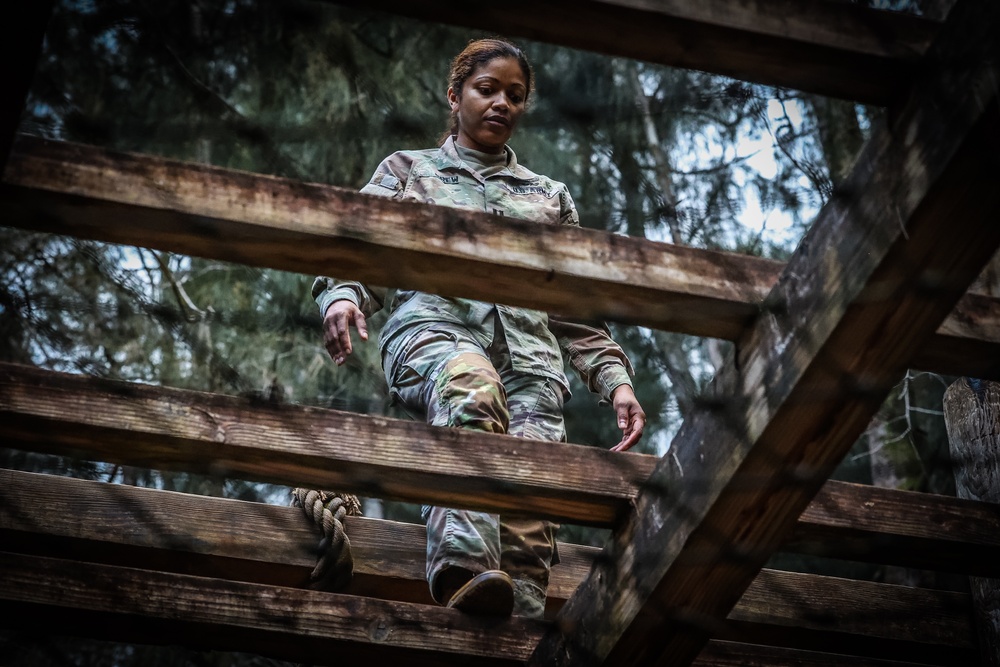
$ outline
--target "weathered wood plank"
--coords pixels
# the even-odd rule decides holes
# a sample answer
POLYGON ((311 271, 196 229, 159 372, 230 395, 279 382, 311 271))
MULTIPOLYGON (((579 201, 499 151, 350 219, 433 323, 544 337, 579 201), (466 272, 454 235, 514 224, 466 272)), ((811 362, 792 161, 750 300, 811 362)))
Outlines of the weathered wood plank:
POLYGON ((963 296, 949 316, 914 357, 911 366, 923 370, 949 375, 961 375, 986 379, 1000 380, 1000 299, 970 292, 963 296))
POLYGON ((11 158, 1 193, 6 225, 121 243, 142 245, 193 255, 293 271, 349 277, 379 285, 416 287, 433 292, 528 306, 587 320, 621 320, 698 334, 737 337, 758 310, 763 262, 748 262, 734 253, 710 253, 591 230, 547 225, 452 208, 388 200, 343 189, 144 156, 115 153, 84 146, 23 138, 11 158))
MULTIPOLYGON (((943 402, 950 449, 955 468, 956 491, 960 497, 991 503, 1000 503, 1000 383, 961 378, 946 389, 943 402)), ((1000 667, 1000 580, 973 576, 970 583, 981 650, 982 667, 1000 667)))
POLYGON ((928 661, 919 659, 911 661, 900 659, 884 660, 848 655, 849 647, 841 645, 838 650, 828 652, 792 651, 782 648, 774 648, 766 646, 753 646, 752 650, 745 644, 723 641, 710 641, 693 664, 697 667, 884 667, 919 667, 929 665, 928 661))
POLYGON ((338 4, 385 11, 430 21, 457 25, 679 67, 702 70, 742 79, 877 104, 887 104, 904 90, 918 59, 924 53, 940 24, 925 19, 888 12, 869 10, 849 3, 778 1, 762 2, 702 1, 596 0, 539 3, 517 0, 498 6, 484 4, 471 8, 457 0, 418 2, 386 0, 376 6, 356 0, 334 0, 338 4))
MULTIPOLYGON (((87 378, 0 364, 0 434, 7 443, 58 454, 81 452, 84 456, 134 465, 226 474, 225 458, 244 460, 241 474, 279 483, 349 489, 368 495, 392 494, 414 502, 428 502, 450 488, 449 504, 541 513, 566 521, 611 527, 617 514, 633 501, 658 462, 655 456, 632 454, 610 456, 589 448, 550 449, 548 443, 518 442, 517 458, 495 448, 492 440, 460 432, 437 433, 423 425, 288 405, 276 406, 243 399, 87 378), (425 457, 446 462, 429 474, 426 466, 411 470, 409 442, 420 442, 425 457), (521 460, 519 476, 489 480, 490 469, 508 471, 510 460, 521 460), (310 451, 316 442, 315 457, 328 456, 320 466, 299 457, 299 450, 310 451), (457 467, 451 463, 453 442, 470 464, 457 467), (377 483, 379 474, 389 474, 394 484, 384 490, 377 483), (351 444, 360 433, 371 446, 359 449, 351 444), (488 468, 478 473, 469 469, 484 460, 488 468), (227 439, 225 450, 220 456, 219 433, 227 439)), ((1000 506, 966 500, 828 481, 800 518, 786 548, 810 554, 1000 577, 1000 506)))
MULTIPOLYGON (((389 202, 340 189, 168 160, 23 137, 0 190, 7 225, 161 249, 300 272, 326 274, 336 265, 338 273, 378 284, 388 284, 540 308, 584 319, 611 319, 695 335, 736 339, 746 328, 783 268, 778 262, 742 255, 681 247, 587 230, 544 228, 517 221, 411 203, 389 202), (458 284, 452 279, 457 273, 471 278, 458 284)), ((936 372, 1000 378, 1000 301, 967 294, 942 326, 914 358, 915 367, 936 372)))
POLYGON ((22 366, 0 365, 0 434, 6 442, 58 454, 78 452, 101 460, 158 469, 173 469, 299 486, 334 489, 379 497, 504 512, 521 511, 558 520, 591 525, 611 525, 626 508, 648 468, 641 457, 621 456, 604 449, 436 427, 416 422, 173 389, 46 372, 22 366))
MULTIPOLYGON (((298 508, 281 507, 6 470, 0 470, 0 539, 7 550, 43 555, 71 554, 73 559, 286 586, 306 587, 315 558, 317 534, 298 508)), ((771 630, 778 645, 794 644, 798 648, 850 641, 867 645, 868 654, 901 657, 938 653, 967 658, 973 646, 968 595, 785 572, 764 570, 720 629, 722 636, 759 637, 771 630)), ((356 577, 344 593, 432 605, 425 580, 425 531, 423 526, 349 516, 346 523, 354 555, 356 577)), ((554 567, 548 593, 550 610, 553 614, 585 577, 600 549, 563 543, 559 547, 561 562, 554 567)))
POLYGON ((1000 505, 928 494, 829 481, 824 485, 801 515, 789 540, 783 543, 782 550, 835 558, 1000 578, 1000 505))
MULTIPOLYGON (((471 617, 445 608, 225 580, 20 555, 0 552, 0 609, 9 627, 42 628, 107 639, 158 644, 167 643, 200 649, 231 650, 320 665, 383 664, 388 660, 421 667, 452 665, 521 666, 544 630, 544 622, 513 618, 493 620, 471 617)), ((870 667, 910 667, 917 664, 713 641, 695 664, 699 667, 726 667, 756 665, 811 667, 863 666, 870 667)))
POLYGON ((52 10, 53 0, 31 0, 33 1, 7 3, 3 10, 3 20, 0 24, 0 59, 6 64, 0 70, 0 89, 3 93, 0 103, 0 173, 6 165, 34 75, 45 32, 52 10))
POLYGON ((385 660, 426 666, 448 664, 520 665, 541 633, 542 623, 519 618, 485 621, 445 608, 241 582, 0 552, 0 605, 10 623, 38 623, 39 616, 50 629, 72 628, 74 634, 156 643, 182 644, 194 648, 247 651, 315 664, 385 664, 385 660))
POLYGON ((977 655, 975 634, 972 624, 970 603, 966 595, 830 577, 793 573, 766 569, 761 571, 723 623, 713 630, 718 638, 803 649, 862 655, 891 659, 911 660, 964 667, 973 663, 977 655), (937 621, 926 623, 932 616, 937 621))
POLYGON ((928 74, 889 125, 874 132, 843 192, 824 209, 790 261, 750 334, 741 340, 737 361, 716 377, 717 403, 700 407, 684 425, 637 500, 636 511, 616 534, 591 574, 566 605, 530 660, 531 665, 689 664, 705 645, 716 623, 727 615, 767 558, 793 529, 799 515, 859 434, 925 338, 936 329, 1000 244, 1000 195, 993 186, 1000 178, 1000 107, 996 90, 1000 5, 972 1, 955 7, 927 59, 928 74))

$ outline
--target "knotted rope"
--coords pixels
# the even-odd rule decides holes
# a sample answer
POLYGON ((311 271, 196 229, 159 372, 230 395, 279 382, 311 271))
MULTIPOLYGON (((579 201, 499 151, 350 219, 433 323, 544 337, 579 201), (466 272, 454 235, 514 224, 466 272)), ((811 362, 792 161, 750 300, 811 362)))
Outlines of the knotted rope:
POLYGON ((361 505, 359 499, 353 495, 299 488, 295 488, 292 492, 293 499, 292 504, 303 508, 306 515, 320 530, 322 538, 319 544, 319 555, 317 563, 310 576, 311 587, 324 590, 337 591, 341 590, 349 584, 353 575, 353 559, 350 542, 345 532, 343 522, 346 516, 361 516, 361 505))

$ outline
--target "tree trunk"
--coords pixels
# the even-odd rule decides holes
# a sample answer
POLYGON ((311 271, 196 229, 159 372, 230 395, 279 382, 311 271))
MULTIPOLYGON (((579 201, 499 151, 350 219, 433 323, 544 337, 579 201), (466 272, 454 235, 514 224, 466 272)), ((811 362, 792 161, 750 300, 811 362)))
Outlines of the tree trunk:
MULTIPOLYGON (((950 386, 944 395, 944 411, 953 461, 958 495, 963 498, 1000 504, 1000 383, 961 378, 950 386)), ((984 667, 1000 667, 1000 579, 970 578, 977 627, 984 667)))
POLYGON ((672 169, 667 154, 663 149, 658 131, 652 115, 648 98, 644 90, 637 65, 629 60, 627 65, 628 75, 633 87, 637 107, 642 117, 643 127, 654 169, 660 197, 659 205, 661 218, 665 220, 670 231, 672 243, 680 245, 684 242, 677 211, 677 201, 672 182, 672 169))
POLYGON ((843 182, 851 170, 865 140, 858 122, 856 110, 853 103, 819 96, 807 96, 817 120, 817 131, 829 171, 830 179, 835 186, 843 182))

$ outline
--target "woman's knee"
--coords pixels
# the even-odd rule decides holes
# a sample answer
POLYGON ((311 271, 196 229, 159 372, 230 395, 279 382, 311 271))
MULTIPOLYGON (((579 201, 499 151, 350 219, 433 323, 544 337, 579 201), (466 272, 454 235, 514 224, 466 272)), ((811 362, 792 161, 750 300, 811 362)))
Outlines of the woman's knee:
POLYGON ((433 379, 433 399, 429 403, 436 414, 428 414, 429 421, 436 424, 501 433, 507 433, 510 420, 506 392, 499 375, 486 357, 473 353, 461 353, 447 360, 433 379))

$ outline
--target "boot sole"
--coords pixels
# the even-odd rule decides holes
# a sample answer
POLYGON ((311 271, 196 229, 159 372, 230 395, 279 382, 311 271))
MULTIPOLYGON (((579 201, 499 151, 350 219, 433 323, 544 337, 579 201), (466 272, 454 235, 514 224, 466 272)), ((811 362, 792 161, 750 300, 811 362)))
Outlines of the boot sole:
POLYGON ((489 616, 511 616, 514 605, 514 597, 513 582, 509 575, 499 570, 489 570, 474 577, 459 589, 455 593, 447 603, 447 607, 456 609, 469 614, 489 616))

